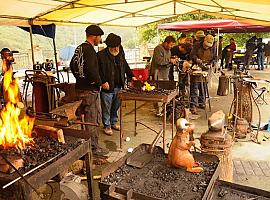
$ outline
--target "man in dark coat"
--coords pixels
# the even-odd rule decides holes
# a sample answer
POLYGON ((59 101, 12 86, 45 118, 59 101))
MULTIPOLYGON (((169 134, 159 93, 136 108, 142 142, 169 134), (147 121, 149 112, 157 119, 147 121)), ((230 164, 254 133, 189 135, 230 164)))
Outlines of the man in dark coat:
MULTIPOLYGON (((97 46, 101 41, 101 37, 104 33, 100 27, 95 25, 91 25, 86 28, 86 41, 77 47, 70 63, 70 67, 73 74, 76 79, 76 91, 78 99, 82 100, 81 105, 77 111, 77 115, 84 115, 85 122, 99 123, 100 119, 100 96, 99 96, 101 85, 101 79, 99 73, 99 68, 97 56, 94 46, 97 46)), ((86 130, 91 134, 91 138, 92 150, 94 155, 104 155, 108 153, 108 150, 100 147, 98 143, 98 127, 86 125, 86 130)))
POLYGON ((254 36, 253 37, 249 39, 246 43, 246 50, 245 54, 244 63, 245 69, 249 70, 250 69, 249 67, 252 60, 252 58, 253 54, 257 47, 257 38, 258 37, 254 36))
POLYGON ((123 50, 121 44, 121 37, 115 34, 111 33, 107 36, 105 43, 106 43, 107 47, 99 52, 98 51, 98 56, 100 72, 101 79, 102 83, 101 98, 102 116, 102 120, 104 127, 104 133, 108 135, 113 135, 112 129, 120 130, 119 124, 117 126, 118 118, 117 112, 120 106, 120 101, 117 95, 121 88, 123 88, 125 83, 125 75, 131 79, 136 80, 125 58, 123 50))

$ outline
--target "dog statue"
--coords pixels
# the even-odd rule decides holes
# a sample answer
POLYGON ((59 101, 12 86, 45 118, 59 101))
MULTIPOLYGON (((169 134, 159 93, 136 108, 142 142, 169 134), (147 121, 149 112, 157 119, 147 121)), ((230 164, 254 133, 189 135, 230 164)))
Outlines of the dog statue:
POLYGON ((177 132, 175 136, 174 137, 169 149, 168 158, 168 164, 172 167, 181 168, 185 168, 189 172, 198 173, 203 171, 203 169, 199 164, 195 162, 193 155, 189 151, 192 145, 193 146, 194 145, 194 141, 189 141, 189 143, 186 143, 185 141, 188 135, 193 132, 194 128, 193 127, 186 119, 182 118, 181 118, 177 120, 176 124, 177 132))

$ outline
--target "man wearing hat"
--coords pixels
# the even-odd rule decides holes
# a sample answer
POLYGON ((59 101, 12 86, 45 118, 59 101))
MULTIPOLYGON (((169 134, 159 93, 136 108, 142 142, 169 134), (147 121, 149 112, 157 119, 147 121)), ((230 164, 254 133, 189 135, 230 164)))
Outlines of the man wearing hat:
POLYGON ((205 38, 205 34, 203 30, 198 30, 195 34, 194 40, 193 43, 196 47, 197 44, 201 44, 199 43, 203 42, 204 38, 205 38))
MULTIPOLYGON (((215 60, 215 50, 213 46, 214 42, 214 38, 213 36, 209 34, 204 39, 204 40, 197 44, 196 48, 193 47, 192 51, 191 52, 191 58, 194 64, 201 66, 204 64, 213 64, 215 60)), ((196 106, 201 105, 198 107, 204 108, 205 106, 205 100, 203 97, 202 90, 200 82, 198 82, 198 78, 200 78, 200 77, 193 75, 195 76, 191 76, 190 84, 191 108, 190 108, 192 113, 195 114, 197 113, 196 108, 196 106)))
POLYGON ((121 88, 123 88, 125 83, 125 78, 126 76, 132 80, 136 80, 124 56, 124 52, 121 43, 121 37, 111 32, 107 37, 105 42, 107 47, 99 52, 98 53, 98 59, 99 63, 100 75, 102 83, 101 98, 102 116, 102 120, 104 127, 104 133, 108 135, 112 135, 113 133, 112 129, 119 131, 120 129, 119 125, 117 125, 118 119, 117 112, 120 106, 120 102, 117 95, 121 88))
MULTIPOLYGON (((86 41, 77 47, 70 63, 70 67, 73 74, 76 79, 76 91, 78 98, 82 101, 81 105, 77 111, 77 115, 84 115, 85 122, 99 123, 100 119, 100 98, 99 96, 101 84, 101 79, 99 73, 99 68, 97 55, 94 46, 97 46, 101 41, 101 37, 104 33, 102 29, 98 26, 94 25, 91 25, 86 28, 86 41)), ((108 150, 100 147, 98 143, 98 127, 92 126, 86 126, 86 129, 91 135, 92 150, 94 155, 104 155, 108 153, 108 150)))

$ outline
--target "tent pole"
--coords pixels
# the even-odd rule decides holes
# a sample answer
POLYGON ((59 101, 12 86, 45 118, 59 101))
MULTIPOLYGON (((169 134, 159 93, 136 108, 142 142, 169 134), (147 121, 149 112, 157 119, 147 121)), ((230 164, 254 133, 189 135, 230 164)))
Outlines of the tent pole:
POLYGON ((217 60, 218 62, 219 49, 219 37, 220 33, 219 32, 219 27, 217 30, 217 60))
POLYGON ((33 67, 35 63, 34 57, 34 53, 33 40, 33 36, 32 38, 33 35, 32 30, 32 26, 30 23, 30 38, 31 48, 32 56, 31 54, 32 60, 32 67, 33 67))
POLYGON ((55 64, 56 68, 57 78, 60 84, 60 82, 59 73, 57 61, 57 54, 56 49, 55 38, 53 38, 53 44, 54 50, 55 62, 56 66, 55 64))

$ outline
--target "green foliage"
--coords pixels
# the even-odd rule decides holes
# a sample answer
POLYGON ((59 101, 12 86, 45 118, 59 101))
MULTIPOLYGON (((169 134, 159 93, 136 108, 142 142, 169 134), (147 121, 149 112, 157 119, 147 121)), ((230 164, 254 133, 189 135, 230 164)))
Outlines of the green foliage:
MULTIPOLYGON (((157 29, 157 25, 160 24, 173 22, 178 21, 196 20, 205 19, 216 19, 216 17, 207 15, 205 14, 187 14, 183 15, 167 19, 140 27, 139 32, 139 40, 141 43, 148 44, 158 44, 158 43, 163 41, 166 36, 171 35, 175 37, 177 39, 181 34, 181 32, 174 31, 160 30, 157 29)), ((268 38, 270 37, 270 33, 234 33, 230 34, 222 34, 224 42, 223 41, 223 46, 225 46, 229 44, 229 40, 230 38, 234 38, 237 44, 238 49, 239 48, 244 48, 245 46, 246 41, 250 38, 255 35, 259 38, 268 38)), ((189 37, 195 33, 186 33, 189 37)))
MULTIPOLYGON (((143 26, 139 28, 139 42, 144 44, 145 43, 159 43, 159 41, 163 41, 164 40, 166 36, 171 35, 175 37, 176 40, 177 38, 182 34, 176 31, 158 30, 157 27, 158 24, 168 23, 176 21, 198 20, 201 19, 214 19, 215 17, 204 14, 186 14, 184 15, 180 15, 176 17, 165 19, 161 21, 153 23, 143 26)), ((192 35, 192 33, 187 34, 190 35, 192 35)))
POLYGON ((234 38, 234 41, 235 39, 237 45, 237 49, 245 48, 245 44, 247 40, 251 38, 251 37, 255 35, 258 38, 268 38, 270 37, 270 33, 229 33, 231 34, 225 33, 227 34, 222 34, 223 38, 223 47, 224 47, 229 44, 229 42, 230 38, 234 38))

